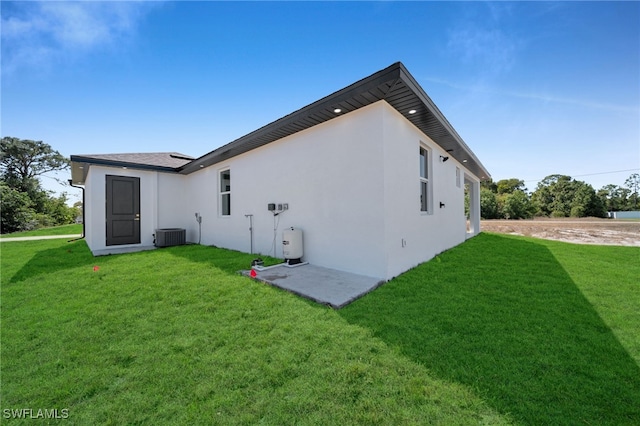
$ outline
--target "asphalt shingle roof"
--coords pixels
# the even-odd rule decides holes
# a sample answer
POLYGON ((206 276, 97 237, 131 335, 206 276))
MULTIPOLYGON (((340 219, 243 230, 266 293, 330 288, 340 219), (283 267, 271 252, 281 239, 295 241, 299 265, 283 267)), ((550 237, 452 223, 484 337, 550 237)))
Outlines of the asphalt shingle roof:
POLYGON ((125 163, 133 165, 143 165, 155 167, 168 168, 176 169, 192 161, 195 158, 175 152, 157 152, 155 153, 129 153, 78 155, 73 156, 73 161, 90 160, 98 160, 98 162, 113 163, 125 163))

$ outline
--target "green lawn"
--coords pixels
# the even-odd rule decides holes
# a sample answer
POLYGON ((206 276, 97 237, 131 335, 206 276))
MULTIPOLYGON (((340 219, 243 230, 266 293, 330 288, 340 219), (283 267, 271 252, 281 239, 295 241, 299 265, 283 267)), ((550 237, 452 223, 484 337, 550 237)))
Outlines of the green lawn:
POLYGON ((43 228, 35 230, 30 231, 18 232, 7 234, 2 234, 0 238, 5 237, 7 238, 12 237, 42 236, 59 235, 70 235, 81 234, 83 226, 82 224, 71 224, 69 225, 65 225, 47 228, 43 228))
POLYGON ((489 234, 482 234, 410 271, 339 313, 350 322, 368 329, 389 346, 430 370, 439 379, 465 385, 501 413, 507 413, 520 424, 537 425, 579 424, 584 425, 640 425, 640 248, 578 245, 536 239, 489 234))
POLYGON ((253 256, 204 246, 181 246, 141 253, 93 258, 83 241, 46 240, 2 244, 1 335, 1 408, 6 424, 33 424, 33 420, 5 419, 6 409, 68 409, 67 424, 382 424, 640 424, 640 248, 580 246, 532 239, 483 234, 394 280, 338 312, 238 275, 235 271, 247 268, 253 256))

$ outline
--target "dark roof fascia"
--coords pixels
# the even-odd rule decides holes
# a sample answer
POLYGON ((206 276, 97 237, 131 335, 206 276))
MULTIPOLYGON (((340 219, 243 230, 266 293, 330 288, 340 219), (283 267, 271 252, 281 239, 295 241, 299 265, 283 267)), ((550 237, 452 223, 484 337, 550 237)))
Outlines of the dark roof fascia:
MULTIPOLYGON (((430 111, 451 136, 455 139, 457 143, 465 154, 461 156, 451 152, 458 161, 463 162, 465 159, 473 161, 476 170, 472 170, 479 177, 485 176, 488 179, 490 176, 489 172, 449 122, 444 115, 435 104, 401 62, 399 63, 401 71, 400 79, 416 94, 421 101, 430 111)), ((468 165, 464 163, 466 167, 468 165)))
POLYGON ((361 108, 353 105, 347 101, 366 91, 375 91, 379 87, 380 96, 368 103, 373 103, 383 99, 389 89, 384 90, 385 82, 391 88, 399 77, 400 63, 398 62, 317 101, 260 128, 234 141, 214 150, 179 168, 179 173, 188 174, 209 166, 226 160, 300 131, 361 108), (284 136, 276 136, 275 132, 294 124, 298 124, 295 131, 284 132, 284 136), (324 120, 313 120, 319 122, 309 124, 309 118, 317 114, 331 117, 324 120), (336 108, 341 108, 341 112, 337 114, 332 111, 336 108), (307 123, 298 123, 302 119, 307 123))
POLYGON ((227 160, 231 158, 358 109, 383 99, 431 139, 448 152, 465 167, 481 179, 490 179, 490 174, 418 83, 401 62, 397 62, 336 92, 256 130, 232 142, 214 150, 176 169, 180 174, 189 174, 204 168, 227 160), (403 92, 406 86, 409 98, 403 95, 398 99, 398 94, 403 92), (408 114, 409 109, 417 109, 417 114, 408 114), (334 108, 340 108, 342 112, 335 114, 334 108))
POLYGON ((153 165, 143 164, 131 162, 113 160, 101 159, 76 155, 72 155, 70 158, 71 162, 82 163, 93 165, 97 165, 113 167, 124 167, 134 169, 153 171, 158 171, 172 173, 176 173, 179 169, 173 167, 153 165))

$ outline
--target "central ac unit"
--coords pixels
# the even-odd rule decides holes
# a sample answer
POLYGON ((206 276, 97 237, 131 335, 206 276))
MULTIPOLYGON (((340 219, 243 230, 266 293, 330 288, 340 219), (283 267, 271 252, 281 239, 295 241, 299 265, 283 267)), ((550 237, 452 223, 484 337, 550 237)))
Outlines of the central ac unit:
POLYGON ((155 233, 155 247, 166 247, 180 245, 184 245, 186 242, 186 230, 179 228, 166 228, 162 229, 157 229, 155 233))

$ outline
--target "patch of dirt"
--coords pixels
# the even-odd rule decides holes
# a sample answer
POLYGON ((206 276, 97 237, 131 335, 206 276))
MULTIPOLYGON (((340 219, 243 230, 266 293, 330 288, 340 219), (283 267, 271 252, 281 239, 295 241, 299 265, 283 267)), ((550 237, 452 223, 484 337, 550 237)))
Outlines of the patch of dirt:
POLYGON ((605 245, 635 246, 640 247, 640 221, 588 218, 577 219, 573 218, 565 219, 504 220, 481 220, 481 231, 527 236, 573 243, 605 245))

